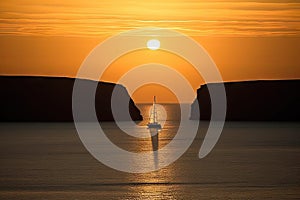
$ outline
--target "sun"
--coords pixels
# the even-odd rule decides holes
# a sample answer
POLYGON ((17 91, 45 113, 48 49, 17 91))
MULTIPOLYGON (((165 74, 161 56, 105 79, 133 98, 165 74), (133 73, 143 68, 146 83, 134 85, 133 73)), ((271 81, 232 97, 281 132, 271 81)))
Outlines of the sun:
POLYGON ((160 45, 160 41, 156 39, 150 39, 152 40, 148 40, 147 45, 147 47, 151 50, 155 50, 159 49, 160 45))

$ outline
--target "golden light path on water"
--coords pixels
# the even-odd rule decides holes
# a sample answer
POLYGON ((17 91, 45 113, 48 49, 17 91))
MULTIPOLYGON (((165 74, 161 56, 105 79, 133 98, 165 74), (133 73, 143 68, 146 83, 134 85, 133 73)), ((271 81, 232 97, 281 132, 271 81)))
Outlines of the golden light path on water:
MULTIPOLYGON (((131 192, 135 193, 135 197, 138 199, 148 200, 157 199, 175 199, 179 198, 178 194, 175 192, 177 187, 180 187, 180 185, 173 185, 174 180, 176 176, 175 165, 171 165, 166 168, 164 168, 156 172, 138 174, 135 176, 130 176, 130 183, 137 183, 130 188, 131 192), (169 191, 171 187, 173 191, 169 191), (162 180, 161 177, 166 177, 162 180)), ((163 129, 156 134, 158 135, 153 134, 150 129, 149 132, 149 137, 144 144, 133 145, 139 150, 136 150, 140 152, 147 151, 154 151, 161 148, 170 142, 173 138, 176 133, 178 124, 171 121, 180 119, 180 111, 179 104, 156 104, 158 122, 162 124, 163 129), (144 149, 146 145, 148 148, 144 149)), ((153 104, 141 104, 140 108, 144 118, 144 120, 138 124, 144 127, 148 123, 151 112, 153 108, 153 104)), ((163 159, 157 152, 153 152, 153 160, 148 160, 149 164, 159 162, 159 159, 163 159)))

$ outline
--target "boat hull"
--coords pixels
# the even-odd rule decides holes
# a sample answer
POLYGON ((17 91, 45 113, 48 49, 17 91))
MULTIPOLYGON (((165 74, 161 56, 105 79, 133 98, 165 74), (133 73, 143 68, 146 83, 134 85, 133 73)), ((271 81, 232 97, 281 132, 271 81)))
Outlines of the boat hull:
POLYGON ((152 128, 161 129, 161 125, 157 123, 149 123, 147 124, 148 128, 152 128))

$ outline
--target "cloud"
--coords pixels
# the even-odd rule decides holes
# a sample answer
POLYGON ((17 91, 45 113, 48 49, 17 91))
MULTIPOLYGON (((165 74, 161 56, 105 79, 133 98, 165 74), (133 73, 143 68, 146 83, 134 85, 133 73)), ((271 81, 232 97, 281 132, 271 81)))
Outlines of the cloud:
POLYGON ((15 0, 0 2, 0 34, 5 35, 52 35, 75 36, 88 36, 111 35, 127 30, 142 27, 158 27, 169 28, 180 31, 193 36, 222 35, 233 36, 257 36, 266 35, 271 36, 300 35, 300 3, 295 3, 275 1, 243 2, 235 1, 209 1, 204 2, 194 1, 152 1, 146 2, 133 0, 125 1, 82 1, 84 0, 43 2, 37 3, 33 0, 26 1, 28 4, 22 4, 15 0))

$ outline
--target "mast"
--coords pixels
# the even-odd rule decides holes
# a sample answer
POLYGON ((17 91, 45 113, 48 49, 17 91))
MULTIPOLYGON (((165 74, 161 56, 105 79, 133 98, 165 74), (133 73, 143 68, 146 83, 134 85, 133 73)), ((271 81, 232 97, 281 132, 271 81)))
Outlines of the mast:
POLYGON ((156 104, 156 96, 154 96, 153 107, 153 116, 154 120, 153 118, 155 124, 157 121, 157 116, 155 104, 156 104))

